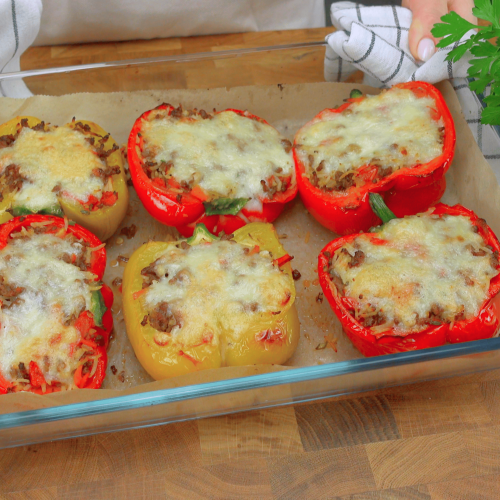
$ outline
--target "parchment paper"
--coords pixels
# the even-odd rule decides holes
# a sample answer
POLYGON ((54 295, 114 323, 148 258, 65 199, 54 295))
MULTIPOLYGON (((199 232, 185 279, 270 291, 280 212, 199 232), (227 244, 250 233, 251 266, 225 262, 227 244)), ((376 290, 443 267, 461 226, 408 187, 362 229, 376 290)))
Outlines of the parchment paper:
MULTIPOLYGON (((108 372, 102 390, 80 390, 45 396, 22 393, 3 396, 0 413, 5 413, 112 397, 122 395, 284 370, 294 367, 334 362, 362 357, 342 332, 339 322, 326 301, 321 299, 316 267, 318 253, 335 235, 318 224, 307 212, 299 199, 287 207, 275 224, 286 250, 295 257, 292 267, 300 271, 301 279, 296 282, 298 307, 301 324, 301 338, 296 352, 285 367, 273 366, 255 366, 207 370, 164 381, 154 382, 139 364, 127 339, 121 308, 121 295, 115 286, 115 303, 113 307, 115 331, 109 352, 108 372), (315 348, 324 341, 325 335, 337 342, 337 353, 330 347, 320 350, 315 348)), ((296 131, 322 109, 340 104, 354 87, 375 95, 380 90, 357 84, 315 83, 308 84, 222 89, 152 91, 66 95, 58 97, 36 96, 24 100, 0 98, 0 124, 18 115, 32 115, 52 123, 62 125, 74 117, 96 122, 109 132, 120 146, 125 144, 135 119, 143 112, 163 102, 206 110, 232 108, 246 109, 266 119, 291 140, 296 131)), ((460 105, 450 84, 446 82, 439 85, 454 118, 457 135, 457 144, 455 158, 447 176, 448 187, 442 201, 449 204, 461 203, 485 218, 495 232, 500 235, 500 190, 494 174, 478 148, 461 111, 460 105)), ((176 231, 154 221, 143 208, 131 187, 131 200, 128 214, 121 227, 107 243, 108 263, 105 280, 109 284, 123 273, 123 267, 116 261, 119 255, 128 256, 143 243, 149 240, 170 240, 176 238, 176 231), (131 239, 119 234, 121 228, 137 225, 137 234, 131 239)))

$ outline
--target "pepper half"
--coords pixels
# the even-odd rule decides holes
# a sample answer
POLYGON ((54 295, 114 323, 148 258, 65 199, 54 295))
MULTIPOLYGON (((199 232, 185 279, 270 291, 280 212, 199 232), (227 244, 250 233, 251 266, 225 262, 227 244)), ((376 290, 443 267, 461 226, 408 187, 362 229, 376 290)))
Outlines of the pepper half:
MULTIPOLYGON (((230 234, 249 222, 273 222, 283 210, 286 203, 290 201, 296 196, 298 188, 293 176, 286 191, 276 193, 272 199, 262 198, 262 209, 258 210, 249 209, 244 207, 235 211, 219 210, 207 213, 204 203, 206 199, 200 189, 189 192, 182 192, 168 185, 162 186, 152 181, 145 172, 143 166, 144 161, 141 156, 142 144, 141 132, 143 120, 156 110, 168 110, 169 116, 175 108, 168 104, 162 104, 156 108, 145 112, 136 121, 129 136, 128 147, 128 160, 131 177, 138 196, 150 215, 163 224, 176 227, 183 237, 191 236, 197 224, 203 223, 211 233, 218 234, 222 231, 226 234, 230 234)), ((267 121, 246 111, 228 109, 217 113, 229 111, 264 124, 269 125, 267 121)))
MULTIPOLYGON (((218 318, 216 328, 188 342, 182 341, 182 334, 162 334, 149 323, 142 321, 148 313, 140 297, 143 292, 143 277, 141 271, 149 266, 179 242, 149 242, 134 252, 126 266, 123 279, 123 297, 124 313, 128 335, 137 357, 142 365, 151 376, 158 380, 200 370, 225 366, 233 366, 259 364, 282 364, 292 355, 298 343, 300 326, 294 301, 295 297, 295 290, 288 256, 279 242, 273 226, 265 223, 252 223, 234 232, 234 241, 257 251, 267 250, 272 253, 275 263, 287 276, 287 280, 291 294, 287 302, 278 313, 255 313, 228 318, 226 312, 222 312, 218 318)), ((216 239, 201 224, 187 242, 190 246, 208 244, 216 239)), ((207 311, 208 318, 213 311, 207 311)))
MULTIPOLYGON (((326 298, 338 318, 345 332, 357 348, 366 356, 373 356, 403 352, 435 347, 449 343, 456 343, 491 338, 497 333, 500 323, 500 274, 492 278, 486 297, 477 315, 467 320, 456 321, 451 324, 431 325, 424 330, 404 337, 392 330, 385 331, 382 336, 375 336, 370 329, 362 325, 350 311, 356 309, 356 303, 352 298, 342 296, 328 274, 329 262, 328 255, 332 256, 335 251, 356 238, 360 234, 355 234, 335 239, 326 245, 319 255, 318 271, 320 283, 326 298)), ((477 227, 477 231, 482 237, 486 245, 492 247, 493 251, 500 252, 500 244, 497 238, 488 225, 473 212, 460 205, 449 206, 440 203, 435 206, 432 215, 464 216, 470 219, 471 223, 477 227)), ((377 233, 366 233, 366 236, 377 240, 377 233)))
MULTIPOLYGON (((48 207, 39 213, 61 216, 65 215, 71 220, 76 222, 92 232, 101 240, 105 240, 112 236, 123 219, 127 211, 129 197, 123 160, 120 150, 116 148, 105 160, 109 167, 118 167, 120 172, 111 176, 113 191, 105 192, 101 200, 94 200, 95 206, 83 205, 79 202, 63 196, 58 197, 60 206, 48 207), (99 201, 104 205, 98 208, 99 201)), ((116 143, 110 135, 97 124, 89 121, 80 120, 69 123, 64 126, 74 129, 78 124, 87 128, 89 137, 108 137, 103 143, 104 151, 112 150, 116 143)), ((15 193, 8 193, 0 203, 0 223, 7 221, 13 216, 26 215, 33 212, 22 207, 12 206, 15 199, 15 193), (5 210, 12 209, 12 214, 5 210)), ((14 136, 18 133, 22 119, 26 120, 27 126, 32 128, 42 123, 40 119, 29 116, 20 116, 0 125, 0 138, 14 136)))
MULTIPOLYGON (((435 106, 432 111, 432 118, 436 120, 442 119, 444 130, 442 154, 427 163, 416 166, 402 168, 374 183, 370 181, 377 171, 377 167, 370 165, 362 166, 363 176, 368 181, 359 187, 353 186, 342 192, 337 193, 324 191, 311 183, 306 173, 306 168, 294 146, 294 156, 298 188, 304 205, 314 218, 324 226, 338 234, 343 235, 364 231, 379 224, 381 220, 371 211, 369 203, 369 192, 379 193, 389 208, 399 217, 424 212, 431 206, 437 203, 444 193, 446 187, 445 174, 453 160, 456 138, 453 120, 442 95, 434 86, 424 82, 410 82, 396 85, 392 88, 409 89, 418 97, 429 97, 434 100, 435 106)), ((323 114, 340 113, 366 97, 353 97, 336 109, 327 109, 318 114, 314 119, 297 132, 295 139, 295 147, 302 130, 314 121, 321 120, 323 114)))
MULTIPOLYGON (((93 352, 93 356, 97 356, 97 366, 92 377, 89 371, 83 374, 84 366, 80 364, 74 375, 74 381, 77 388, 98 389, 101 385, 106 374, 107 358, 107 350, 110 334, 113 327, 113 320, 111 310, 113 303, 113 294, 110 288, 103 284, 100 290, 92 292, 91 309, 81 313, 74 323, 75 328, 79 331, 81 338, 76 344, 71 346, 72 352, 76 352, 84 345, 91 348, 93 352)), ((77 238, 86 242, 93 248, 90 264, 88 270, 96 276, 95 282, 101 281, 106 267, 106 252, 99 239, 83 227, 76 225, 67 225, 67 220, 59 217, 42 215, 28 215, 13 218, 0 226, 0 250, 8 245, 13 234, 35 223, 46 223, 50 222, 50 226, 60 230, 66 228, 67 233, 71 233, 77 238)), ((31 360, 28 371, 30 387, 27 391, 39 394, 47 394, 60 391, 61 387, 56 383, 48 384, 36 362, 31 360)), ((13 384, 7 381, 0 372, 0 395, 15 391, 13 384)), ((56 233, 55 229, 47 231, 47 233, 56 233)))

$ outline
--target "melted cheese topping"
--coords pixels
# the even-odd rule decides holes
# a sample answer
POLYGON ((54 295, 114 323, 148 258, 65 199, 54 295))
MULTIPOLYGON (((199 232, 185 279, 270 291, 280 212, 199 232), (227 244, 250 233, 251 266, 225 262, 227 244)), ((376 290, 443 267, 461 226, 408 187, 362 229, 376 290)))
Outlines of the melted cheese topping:
POLYGON ((340 113, 323 113, 321 119, 315 119, 302 129, 296 139, 299 157, 307 168, 306 172, 311 176, 313 170, 321 166, 317 172, 320 187, 324 187, 335 173, 353 171, 367 164, 373 164, 390 167, 394 170, 426 163, 442 153, 441 132, 442 120, 437 121, 432 119, 431 111, 436 105, 431 97, 418 98, 411 90, 394 88, 375 96, 369 96, 340 113))
POLYGON ((28 370, 30 361, 36 361, 47 382, 59 381, 74 388, 73 373, 79 360, 78 356, 70 357, 71 345, 79 340, 80 334, 74 326, 63 326, 64 319, 78 313, 82 307, 89 310, 91 302, 91 292, 83 280, 87 278, 94 278, 93 274, 58 259, 61 254, 65 253, 78 255, 82 254, 82 245, 78 242, 73 243, 50 234, 40 234, 25 238, 12 239, 4 249, 0 250, 0 274, 8 284, 25 288, 18 297, 19 303, 8 308, 4 306, 0 311, 0 371, 7 381, 13 381, 11 367, 17 368, 22 361, 28 370))
POLYGON ((61 185, 61 195, 87 203, 90 194, 100 198, 104 187, 103 180, 92 175, 92 170, 96 168, 102 168, 106 165, 95 155, 91 146, 85 139, 83 134, 68 127, 64 126, 54 128, 47 132, 33 130, 29 128, 23 128, 18 137, 12 146, 0 150, 0 173, 10 164, 19 165, 21 175, 27 178, 19 192, 15 196, 15 205, 25 207, 35 212, 58 204, 58 194, 52 191, 56 185, 61 185))
POLYGON ((239 321, 244 325, 248 320, 248 314, 264 314, 279 313, 289 301, 291 293, 289 276, 275 266, 270 252, 264 251, 251 255, 247 255, 248 247, 230 241, 218 241, 210 244, 200 244, 185 250, 173 247, 155 263, 155 272, 162 278, 153 282, 145 295, 144 303, 147 310, 152 310, 157 303, 168 302, 170 311, 181 318, 180 325, 171 330, 173 335, 181 334, 185 338, 198 335, 200 329, 211 332, 234 328, 239 321))
POLYGON ((377 311, 386 318, 384 326, 374 327, 381 330, 395 327, 403 332, 416 331, 425 328, 432 319, 431 310, 441 311, 439 322, 453 322, 457 316, 465 315, 465 319, 475 316, 486 298, 491 278, 497 275, 498 271, 491 263, 492 250, 486 247, 482 237, 474 231, 470 220, 464 216, 429 216, 423 215, 391 220, 376 235, 379 239, 386 240, 386 244, 372 244, 369 235, 361 235, 343 247, 349 255, 340 249, 335 252, 333 269, 345 285, 344 294, 357 300, 360 305, 359 313, 363 316, 377 311), (357 250, 364 253, 364 261, 358 265, 348 266, 357 250))
POLYGON ((230 111, 215 114, 212 119, 203 119, 197 115, 191 117, 144 120, 142 134, 149 149, 155 152, 154 162, 173 162, 173 166, 168 172, 180 183, 185 182, 197 184, 209 194, 209 199, 222 197, 260 199, 269 197, 262 188, 261 180, 266 181, 278 172, 280 177, 294 176, 294 170, 292 154, 286 152, 281 142, 284 138, 271 126, 239 115, 230 111))

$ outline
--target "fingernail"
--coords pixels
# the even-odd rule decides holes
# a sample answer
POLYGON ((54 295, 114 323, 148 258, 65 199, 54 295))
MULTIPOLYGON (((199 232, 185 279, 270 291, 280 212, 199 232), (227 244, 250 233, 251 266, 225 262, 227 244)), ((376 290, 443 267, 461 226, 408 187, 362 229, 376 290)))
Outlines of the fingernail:
POLYGON ((424 38, 419 42, 417 50, 418 56, 421 61, 426 62, 434 55, 435 51, 435 44, 433 40, 428 38, 424 38))

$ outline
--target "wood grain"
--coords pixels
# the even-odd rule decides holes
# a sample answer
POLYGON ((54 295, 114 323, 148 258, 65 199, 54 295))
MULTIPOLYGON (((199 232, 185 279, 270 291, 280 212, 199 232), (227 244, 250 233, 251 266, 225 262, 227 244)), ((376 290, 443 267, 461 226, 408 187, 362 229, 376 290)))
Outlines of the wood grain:
POLYGON ((28 446, 0 451, 0 493, 32 488, 35 484, 38 488, 99 481, 127 476, 148 475, 160 472, 188 467, 201 466, 201 450, 197 422, 187 422, 171 426, 164 426, 117 433, 105 434, 38 445, 28 446))
POLYGON ((442 483, 429 484, 428 488, 431 500, 496 500, 499 498, 500 484, 500 475, 490 475, 486 476, 476 477, 442 483))
MULTIPOLYGON (((0 451, 0 499, 18 500, 171 499, 222 498, 375 500, 497 500, 500 496, 500 370, 394 388, 292 407, 257 411, 165 426, 83 438, 0 451)), ((270 53, 239 61, 227 60, 208 61, 179 67, 169 66, 162 72, 131 72, 125 80, 116 72, 108 72, 103 79, 91 74, 84 77, 28 82, 36 92, 66 93, 89 89, 107 91, 137 87, 146 79, 151 86, 190 88, 213 85, 268 84, 321 81, 323 77, 322 51, 299 51, 289 55, 270 53)), ((222 50, 233 48, 322 40, 330 28, 313 30, 239 34, 116 43, 31 48, 22 56, 22 69, 69 65, 112 60, 222 50)))
POLYGON ((496 473, 500 473, 500 426, 493 426, 483 429, 466 432, 462 434, 464 443, 473 462, 475 467, 475 473, 479 475, 496 473))
POLYGON ((364 446, 352 447, 292 455, 268 460, 270 479, 274 498, 290 500, 294 499, 334 497, 352 493, 367 491, 375 489, 374 479, 364 446))
POLYGON ((395 439, 400 437, 397 424, 386 397, 382 396, 375 396, 341 401, 333 401, 311 405, 299 406, 295 408, 300 434, 304 448, 307 452, 395 439))
POLYGON ((391 489, 365 492, 363 493, 339 497, 338 500, 431 500, 430 494, 426 485, 418 485, 418 486, 395 489, 391 489))
POLYGON ((237 414, 205 419, 198 422, 202 459, 203 465, 211 465, 215 463, 246 458, 265 458, 303 452, 303 448, 297 426, 294 410, 290 406, 268 410, 256 411, 245 414, 237 414))
POLYGON ((389 395, 387 398, 402 437, 405 438, 481 427, 491 423, 491 417, 485 403, 485 399, 481 392, 479 384, 465 384, 449 387, 444 392, 440 386, 423 394, 417 389, 410 388, 397 394, 389 395), (418 420, 414 417, 418 411, 418 420))
POLYGON ((386 442, 374 443, 366 445, 366 449, 377 487, 381 489, 402 487, 424 483, 429 476, 436 482, 475 475, 476 469, 473 460, 458 432, 450 432, 445 434, 418 437, 386 442))
POLYGON ((161 473, 149 476, 127 476, 119 479, 77 484, 69 486, 61 486, 57 488, 56 497, 76 500, 96 500, 105 498, 107 500, 133 500, 137 498, 142 498, 155 500, 164 498, 181 500, 186 498, 193 499, 219 498, 230 499, 246 498, 263 500, 272 498, 269 479, 265 462, 258 460, 238 460, 228 463, 205 467, 195 467, 161 473))

